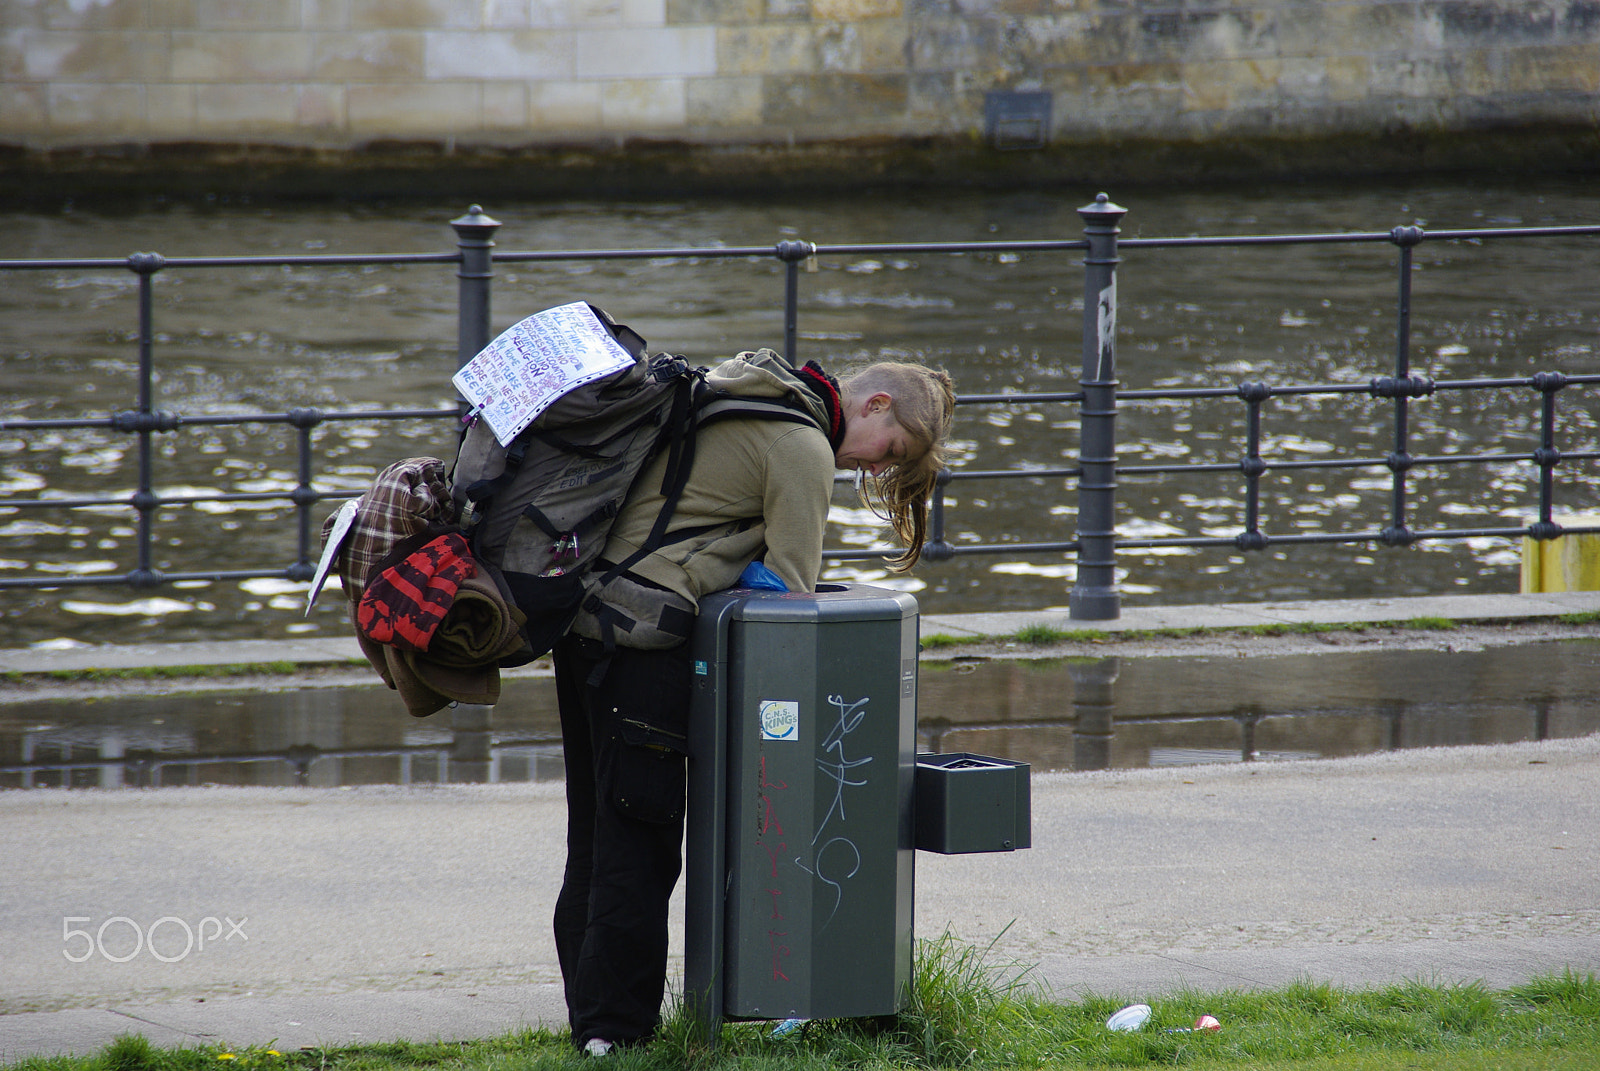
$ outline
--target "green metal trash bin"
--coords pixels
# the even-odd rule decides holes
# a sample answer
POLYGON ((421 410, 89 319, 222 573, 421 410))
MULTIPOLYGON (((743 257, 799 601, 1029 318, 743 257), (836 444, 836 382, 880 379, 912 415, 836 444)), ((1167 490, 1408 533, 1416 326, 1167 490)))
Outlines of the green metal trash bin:
POLYGON ((862 585, 840 585, 809 595, 738 590, 702 599, 693 657, 696 689, 691 726, 691 771, 686 864, 686 1002, 711 1028, 724 1019, 801 1019, 885 1015, 900 1011, 909 984, 912 958, 917 637, 917 604, 909 594, 862 585))

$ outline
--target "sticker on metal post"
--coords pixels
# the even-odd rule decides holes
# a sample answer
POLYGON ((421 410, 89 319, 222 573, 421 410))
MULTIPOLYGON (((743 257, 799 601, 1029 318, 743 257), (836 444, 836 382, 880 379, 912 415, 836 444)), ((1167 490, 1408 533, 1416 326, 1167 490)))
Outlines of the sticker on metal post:
POLYGON ((799 705, 796 701, 762 700, 758 703, 761 728, 761 739, 766 740, 799 741, 799 705))

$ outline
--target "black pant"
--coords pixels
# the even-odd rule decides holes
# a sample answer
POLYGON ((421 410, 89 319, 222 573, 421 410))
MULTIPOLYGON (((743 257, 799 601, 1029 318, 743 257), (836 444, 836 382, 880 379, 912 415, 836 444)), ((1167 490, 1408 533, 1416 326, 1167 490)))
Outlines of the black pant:
POLYGON ((566 869, 554 916, 554 931, 574 1044, 580 1047, 594 1037, 620 1044, 650 1039, 657 1028, 665 988, 669 898, 681 871, 690 675, 686 645, 666 652, 616 648, 597 683, 591 679, 605 652, 595 642, 567 637, 554 648, 554 662, 564 746, 568 823, 566 869))

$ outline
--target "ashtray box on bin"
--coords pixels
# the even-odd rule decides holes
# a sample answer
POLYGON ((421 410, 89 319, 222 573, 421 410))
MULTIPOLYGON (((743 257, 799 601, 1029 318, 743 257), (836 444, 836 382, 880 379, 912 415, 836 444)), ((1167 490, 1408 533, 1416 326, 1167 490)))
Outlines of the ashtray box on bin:
POLYGON ((1028 764, 968 753, 918 754, 915 772, 915 841, 917 849, 942 854, 1001 852, 1031 847, 1031 800, 1028 764))

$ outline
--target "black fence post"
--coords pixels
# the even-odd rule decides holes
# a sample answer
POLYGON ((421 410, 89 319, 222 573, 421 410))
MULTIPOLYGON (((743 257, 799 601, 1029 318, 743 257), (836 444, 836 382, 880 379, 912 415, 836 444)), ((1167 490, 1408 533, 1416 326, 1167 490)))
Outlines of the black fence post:
POLYGON ((164 267, 164 258, 154 253, 135 253, 128 258, 128 265, 138 278, 138 326, 139 396, 137 418, 131 423, 138 435, 138 488, 130 501, 138 515, 137 566, 126 578, 135 589, 159 584, 161 578, 153 558, 154 524, 160 501, 153 489, 153 434, 161 423, 154 409, 153 344, 153 276, 164 267))
POLYGON ((297 540, 297 561, 286 568, 286 579, 297 581, 309 581, 315 576, 315 563, 313 559, 313 540, 320 541, 320 532, 315 532, 315 519, 312 512, 320 498, 314 488, 313 431, 322 420, 322 413, 317 408, 294 408, 287 412, 288 423, 296 430, 299 482, 290 497, 296 508, 298 525, 297 540))
POLYGON ((1115 357, 1117 234, 1126 210, 1112 203, 1102 192, 1093 204, 1079 209, 1089 246, 1085 267, 1081 385, 1083 393, 1081 414, 1079 499, 1077 519, 1079 550, 1075 582, 1068 601, 1071 618, 1106 621, 1120 616, 1120 601, 1115 572, 1116 419, 1117 389, 1115 357))
POLYGON ((1407 546, 1416 540, 1407 522, 1407 479, 1414 460, 1408 449, 1409 433, 1409 398, 1414 395, 1410 365, 1410 341, 1413 258, 1412 249, 1424 239, 1424 232, 1419 226, 1395 227, 1390 238, 1400 249, 1399 268, 1397 340, 1396 344, 1393 448, 1386 460, 1392 474, 1391 525, 1382 531, 1382 543, 1392 546, 1407 546))
POLYGON ((494 236, 501 222, 486 215, 480 206, 473 204, 465 215, 450 222, 455 231, 461 258, 458 270, 458 368, 466 364, 489 344, 492 336, 490 315, 494 236))
POLYGON ((800 263, 816 254, 816 246, 812 243, 796 240, 784 240, 775 245, 775 254, 785 267, 784 326, 784 358, 792 364, 798 364, 797 344, 798 328, 798 272, 800 263))

